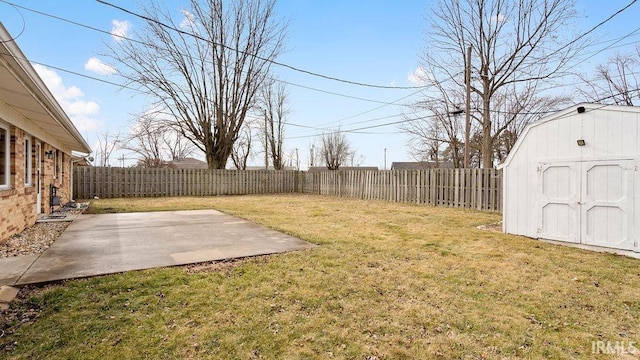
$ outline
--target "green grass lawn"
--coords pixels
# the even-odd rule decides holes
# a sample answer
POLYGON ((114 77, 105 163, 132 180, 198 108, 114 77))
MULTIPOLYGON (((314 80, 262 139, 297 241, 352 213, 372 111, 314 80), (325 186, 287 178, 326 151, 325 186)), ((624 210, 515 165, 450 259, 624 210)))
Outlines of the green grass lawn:
POLYGON ((40 311, 40 317, 21 326, 8 326, 0 340, 0 358, 97 358, 326 359, 395 359, 462 358, 466 359, 539 358, 615 358, 592 353, 595 346, 605 344, 634 347, 640 340, 640 264, 638 260, 548 244, 530 239, 479 230, 475 226, 500 220, 500 214, 318 196, 268 196, 106 200, 92 201, 91 213, 214 208, 321 245, 311 250, 214 264, 149 270, 71 281, 35 289, 12 306, 27 315, 34 310, 40 311))

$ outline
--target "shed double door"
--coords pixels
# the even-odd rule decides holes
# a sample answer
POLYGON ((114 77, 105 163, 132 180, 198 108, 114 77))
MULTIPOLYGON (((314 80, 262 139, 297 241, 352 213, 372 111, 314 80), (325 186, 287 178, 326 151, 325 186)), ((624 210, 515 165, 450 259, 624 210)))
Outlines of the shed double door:
POLYGON ((637 250, 633 233, 633 182, 635 169, 634 160, 546 163, 538 163, 538 174, 539 180, 537 209, 538 217, 538 236, 542 238, 628 250, 637 250))

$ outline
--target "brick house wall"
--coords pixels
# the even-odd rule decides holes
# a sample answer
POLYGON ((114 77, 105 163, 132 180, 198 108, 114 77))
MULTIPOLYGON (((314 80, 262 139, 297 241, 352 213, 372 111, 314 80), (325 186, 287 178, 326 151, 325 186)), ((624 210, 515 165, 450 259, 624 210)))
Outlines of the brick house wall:
POLYGON ((50 185, 58 186, 62 204, 69 202, 71 185, 71 152, 75 151, 84 154, 90 153, 91 149, 43 80, 16 43, 18 37, 12 36, 0 21, 0 99, 0 185, 0 243, 26 227, 36 222, 38 213, 47 213, 51 212, 50 201, 50 185), (41 175, 37 176, 40 164, 41 175), (44 155, 50 153, 51 157, 44 155))
MULTIPOLYGON (((26 133, 21 129, 11 125, 10 130, 10 189, 0 189, 0 208, 3 214, 0 218, 0 243, 17 233, 34 224, 38 218, 37 203, 37 191, 38 187, 37 172, 37 144, 38 139, 31 137, 31 176, 30 185, 25 184, 25 139, 26 133)), ((40 213, 47 214, 51 212, 50 201, 50 184, 59 188, 57 194, 61 199, 61 204, 69 202, 71 160, 71 156, 60 151, 56 152, 61 155, 55 158, 58 163, 58 172, 54 178, 54 159, 50 159, 44 154, 52 150, 55 154, 57 149, 41 141, 41 174, 40 188, 41 192, 41 204, 40 213)))

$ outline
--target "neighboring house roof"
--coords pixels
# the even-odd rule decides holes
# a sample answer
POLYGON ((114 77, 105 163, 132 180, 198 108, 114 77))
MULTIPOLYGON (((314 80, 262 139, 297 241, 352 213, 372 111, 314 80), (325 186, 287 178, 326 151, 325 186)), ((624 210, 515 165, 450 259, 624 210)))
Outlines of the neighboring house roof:
POLYGON ((392 162, 391 166, 391 170, 419 170, 423 169, 444 168, 454 168, 452 161, 444 161, 440 162, 428 161, 422 161, 418 162, 392 162))
POLYGON ((208 169, 208 164, 204 161, 193 158, 182 158, 184 159, 179 159, 171 161, 170 165, 176 168, 185 169, 208 169))
POLYGON ((374 166, 368 166, 348 167, 342 167, 342 166, 337 170, 348 171, 377 171, 379 170, 378 167, 374 166))
POLYGON ((4 26, 0 22, 0 114, 7 114, 1 119, 15 126, 67 153, 74 151, 90 153, 91 149, 38 74, 14 41, 4 26))
POLYGON ((89 160, 85 157, 80 157, 72 156, 72 161, 75 167, 76 166, 92 166, 92 165, 89 160))
MULTIPOLYGON (((338 171, 378 171, 379 169, 378 167, 372 166, 349 167, 342 167, 342 166, 338 168, 338 171)), ((320 166, 316 167, 310 167, 307 172, 322 171, 328 171, 328 168, 325 166, 320 166)))

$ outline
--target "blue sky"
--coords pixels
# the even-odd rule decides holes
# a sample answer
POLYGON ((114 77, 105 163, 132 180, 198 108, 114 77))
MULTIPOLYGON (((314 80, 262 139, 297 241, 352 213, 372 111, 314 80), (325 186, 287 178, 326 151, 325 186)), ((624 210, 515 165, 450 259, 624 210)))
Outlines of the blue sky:
MULTIPOLYGON (((419 55, 423 51, 429 0, 354 0, 348 1, 326 0, 279 0, 278 15, 290 21, 289 49, 278 60, 302 69, 355 81, 382 85, 413 86, 408 78, 419 64, 419 55)), ((403 106, 416 99, 414 90, 376 89, 344 84, 299 73, 275 66, 274 70, 280 79, 302 86, 290 86, 291 123, 324 128, 340 128, 345 130, 402 120, 403 106), (347 96, 332 95, 324 92, 331 92, 347 96)), ((115 41, 111 36, 21 9, 16 9, 0 1, 0 21, 17 39, 18 44, 28 58, 35 62, 111 81, 119 81, 115 76, 102 73, 94 66, 106 43, 115 41)), ((112 133, 127 132, 133 114, 144 112, 148 101, 125 90, 49 67, 40 71, 52 91, 91 146, 96 149, 96 134, 107 130, 112 133)), ((115 28, 113 20, 130 22, 129 32, 141 26, 140 22, 131 16, 91 0, 11 0, 16 4, 111 32, 115 28)), ((367 130, 366 134, 346 133, 353 147, 365 158, 364 165, 384 167, 383 149, 387 148, 387 167, 394 161, 412 161, 406 145, 408 138, 394 125, 367 130)), ((578 32, 586 31, 627 4, 627 0, 580 0, 578 4, 578 32)), ((593 35, 598 41, 607 41, 630 33, 639 27, 640 5, 636 4, 612 21, 598 29, 593 35)), ((307 167, 310 144, 317 140, 321 131, 289 126, 284 147, 290 152, 298 148, 301 167, 307 167)), ((632 52, 640 34, 619 43, 627 45, 606 50, 581 65, 584 72, 589 74, 595 64, 618 52, 632 52)), ((115 4, 137 11, 133 1, 112 0, 115 4)), ((607 42, 584 50, 589 53, 607 46, 607 42)), ((262 160, 259 154, 253 162, 258 166, 262 160)), ((572 93, 572 85, 561 90, 572 93)))

